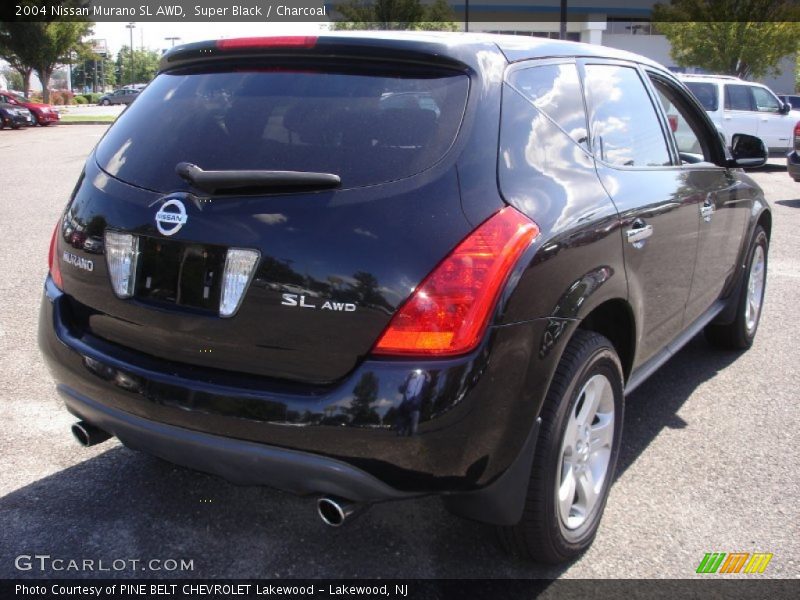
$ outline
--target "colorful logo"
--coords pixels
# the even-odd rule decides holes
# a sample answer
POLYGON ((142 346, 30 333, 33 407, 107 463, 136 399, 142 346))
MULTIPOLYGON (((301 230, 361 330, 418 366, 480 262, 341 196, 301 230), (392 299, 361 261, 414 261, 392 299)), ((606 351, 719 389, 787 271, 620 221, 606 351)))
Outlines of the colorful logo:
POLYGON ((720 573, 721 574, 735 574, 744 573, 748 574, 763 573, 774 555, 771 553, 721 553, 706 553, 696 570, 697 573, 706 574, 720 573))

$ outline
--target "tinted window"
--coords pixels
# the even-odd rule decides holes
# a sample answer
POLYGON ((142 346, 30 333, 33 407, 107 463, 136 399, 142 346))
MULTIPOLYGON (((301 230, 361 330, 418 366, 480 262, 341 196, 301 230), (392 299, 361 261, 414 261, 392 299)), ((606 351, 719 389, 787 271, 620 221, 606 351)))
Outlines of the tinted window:
POLYGON ((509 83, 538 109, 547 115, 577 142, 582 143, 586 137, 586 119, 577 67, 573 64, 560 64, 558 65, 547 65, 515 71, 509 77, 509 83))
POLYGON ((344 187, 363 186, 407 177, 422 171, 441 159, 456 137, 468 94, 468 76, 446 72, 358 72, 351 70, 315 70, 305 67, 301 71, 290 68, 226 71, 188 71, 159 75, 121 116, 98 146, 97 159, 101 167, 115 177, 158 192, 185 189, 187 185, 175 174, 175 165, 185 160, 207 170, 254 169, 330 172, 340 175, 344 187))
POLYGON ((713 151, 707 138, 711 135, 701 123, 702 115, 692 106, 687 97, 680 89, 655 76, 650 77, 664 111, 667 116, 670 131, 673 136, 682 161, 690 163, 703 161, 713 162, 713 151))
POLYGON ((661 166, 671 164, 670 154, 654 107, 638 73, 634 68, 611 65, 588 65, 586 69, 586 86, 590 109, 590 124, 595 155, 610 164, 622 166, 661 166))
POLYGON ((742 85, 735 85, 725 84, 725 109, 730 110, 753 111, 755 107, 753 100, 750 86, 742 85))
POLYGON ((700 82, 684 82, 706 111, 716 111, 718 108, 718 87, 716 84, 700 82))
POLYGON ((759 112, 778 112, 780 108, 779 101, 774 95, 764 88, 754 86, 752 89, 754 100, 755 100, 756 108, 759 112))

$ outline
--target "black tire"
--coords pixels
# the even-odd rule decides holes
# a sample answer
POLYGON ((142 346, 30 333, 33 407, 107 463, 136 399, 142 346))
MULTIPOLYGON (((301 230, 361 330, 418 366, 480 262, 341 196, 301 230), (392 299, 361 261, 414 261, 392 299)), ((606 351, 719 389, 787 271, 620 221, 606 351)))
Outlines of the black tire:
POLYGON ((110 106, 111 102, 107 99, 105 99, 100 103, 104 106, 110 106))
POLYGON ((31 126, 35 126, 34 127, 39 124, 39 121, 35 113, 31 111, 31 113, 32 121, 31 126))
POLYGON ((736 315, 733 321, 727 324, 709 324, 704 331, 706 339, 714 346, 725 349, 740 350, 750 348, 757 332, 763 307, 764 296, 766 289, 766 275, 768 263, 768 257, 769 241, 765 231, 761 226, 757 226, 746 256, 745 267, 741 274, 742 280, 738 294, 729 300, 737 304, 736 315), (754 327, 747 327, 747 307, 749 299, 749 276, 756 251, 758 247, 762 248, 764 260, 764 282, 762 286, 760 306, 755 321, 754 327))
POLYGON ((541 412, 542 421, 522 519, 516 526, 498 528, 501 545, 510 553, 521 558, 552 564, 561 563, 575 558, 590 546, 597 532, 613 478, 620 445, 624 408, 623 373, 617 353, 609 340, 594 332, 578 330, 568 344, 556 371, 541 412), (606 376, 612 387, 614 409, 613 434, 608 465, 596 503, 581 525, 571 530, 562 522, 556 497, 557 483, 561 484, 561 451, 568 423, 582 402, 584 385, 597 374, 606 376))

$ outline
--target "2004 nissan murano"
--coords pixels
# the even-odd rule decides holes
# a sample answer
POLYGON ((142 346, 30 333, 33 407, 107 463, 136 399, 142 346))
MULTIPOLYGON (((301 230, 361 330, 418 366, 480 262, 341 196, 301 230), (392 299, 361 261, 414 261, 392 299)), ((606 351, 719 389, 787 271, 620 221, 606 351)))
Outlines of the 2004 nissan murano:
POLYGON ((764 164, 766 151, 757 139, 739 134, 727 150, 699 103, 671 73, 649 60, 609 48, 541 39, 469 34, 351 34, 234 39, 177 46, 162 58, 159 74, 108 131, 91 154, 53 235, 40 324, 40 344, 68 410, 79 419, 72 431, 87 446, 115 436, 128 446, 240 483, 264 485, 316 496, 323 521, 338 526, 368 503, 435 494, 456 514, 497 525, 509 550, 546 563, 569 560, 588 547, 598 528, 619 453, 625 396, 702 329, 713 345, 746 349, 756 335, 764 292, 772 213, 761 191, 740 167, 764 164))

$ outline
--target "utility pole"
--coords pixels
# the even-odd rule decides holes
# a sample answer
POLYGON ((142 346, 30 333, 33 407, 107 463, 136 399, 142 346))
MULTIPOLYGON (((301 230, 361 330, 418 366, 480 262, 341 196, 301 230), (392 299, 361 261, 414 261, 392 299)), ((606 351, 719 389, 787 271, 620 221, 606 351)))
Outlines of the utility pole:
POLYGON ((165 37, 164 39, 171 42, 171 47, 174 47, 176 41, 182 40, 181 39, 181 37, 165 37))
POLYGON ((133 21, 124 26, 130 31, 130 68, 131 72, 130 77, 130 84, 132 85, 134 82, 134 58, 133 35, 133 31, 136 27, 136 25, 133 21))

